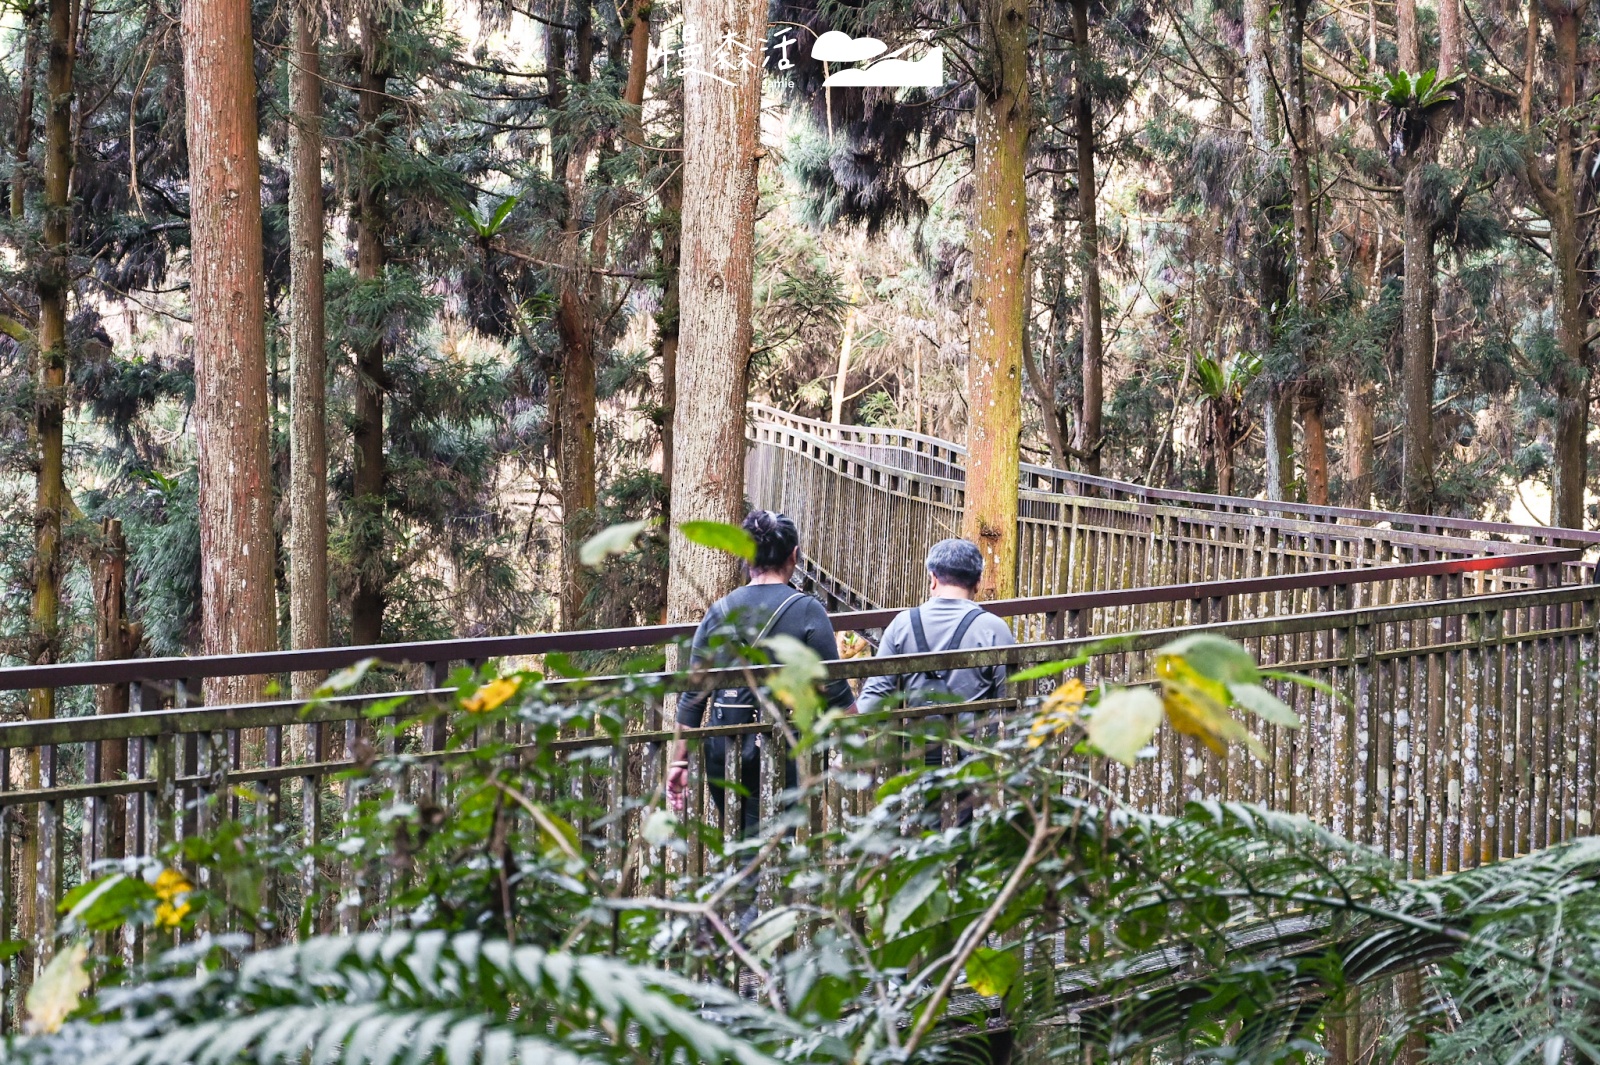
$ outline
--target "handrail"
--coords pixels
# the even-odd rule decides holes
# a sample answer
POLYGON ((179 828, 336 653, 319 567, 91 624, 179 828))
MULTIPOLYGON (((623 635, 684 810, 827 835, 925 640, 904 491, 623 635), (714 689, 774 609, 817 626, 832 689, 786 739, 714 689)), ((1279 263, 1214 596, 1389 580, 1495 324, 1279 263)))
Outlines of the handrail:
MULTIPOLYGON (((695 624, 666 625, 521 635, 204 656, 111 660, 0 668, 0 691, 286 673, 336 669, 374 658, 393 666, 657 646, 693 635, 695 624)), ((1341 586, 1559 564, 1581 560, 1582 552, 1578 549, 1534 547, 1512 553, 1370 567, 1322 570, 1255 578, 1017 598, 984 603, 984 607, 1001 618, 1163 602, 1180 602, 1299 589, 1341 586)), ((829 616, 837 632, 886 627, 900 608, 835 613, 829 616)))
MULTIPOLYGON (((1436 515, 1424 515, 1200 493, 1157 488, 1024 462, 1019 467, 1024 475, 1069 481, 1088 487, 1124 493, 1152 501, 1251 510, 1312 519, 1340 519, 1460 530, 1500 536, 1521 536, 1536 540, 1600 544, 1600 531, 1548 526, 1533 526, 1436 515)), ((966 446, 908 430, 840 425, 796 415, 753 401, 747 406, 756 418, 779 426, 790 425, 819 439, 864 446, 899 447, 918 453, 917 444, 948 451, 953 459, 964 459, 966 446), (908 443, 896 444, 888 441, 896 437, 908 443)), ((1031 491, 1024 482, 1022 491, 1031 491)))

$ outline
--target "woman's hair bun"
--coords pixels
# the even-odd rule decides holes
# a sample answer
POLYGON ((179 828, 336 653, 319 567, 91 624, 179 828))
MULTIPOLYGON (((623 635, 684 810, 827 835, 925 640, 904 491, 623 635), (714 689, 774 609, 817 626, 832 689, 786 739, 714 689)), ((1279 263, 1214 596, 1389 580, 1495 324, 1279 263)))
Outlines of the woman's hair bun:
POLYGON ((777 568, 785 562, 798 546, 799 540, 798 530, 794 522, 784 514, 766 510, 755 510, 750 513, 742 524, 742 528, 752 537, 756 546, 755 556, 750 565, 751 571, 769 571, 777 568))

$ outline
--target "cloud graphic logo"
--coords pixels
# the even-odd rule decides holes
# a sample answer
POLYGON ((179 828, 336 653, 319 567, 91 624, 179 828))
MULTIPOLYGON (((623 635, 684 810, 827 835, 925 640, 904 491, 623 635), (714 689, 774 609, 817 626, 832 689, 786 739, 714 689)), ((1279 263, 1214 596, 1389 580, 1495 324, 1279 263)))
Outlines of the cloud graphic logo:
MULTIPOLYGON (((897 57, 911 45, 903 45, 868 67, 848 67, 831 73, 821 88, 936 88, 944 84, 944 49, 932 47, 922 59, 901 59, 897 57)), ((846 53, 845 44, 861 52, 861 45, 876 45, 875 50, 861 59, 869 59, 883 51, 883 42, 866 36, 854 41, 834 29, 816 38, 816 48, 811 49, 811 59, 825 59, 817 53, 828 37, 837 37, 839 42, 830 42, 830 50, 846 53)))
POLYGON ((853 38, 841 31, 827 31, 819 36, 812 47, 811 56, 816 61, 832 63, 855 63, 867 61, 875 58, 887 50, 887 46, 880 40, 871 37, 853 38))
POLYGON ((933 48, 921 59, 916 61, 895 58, 910 46, 906 45, 892 55, 866 67, 852 67, 833 72, 824 82, 824 88, 863 87, 940 87, 944 82, 942 48, 933 48))

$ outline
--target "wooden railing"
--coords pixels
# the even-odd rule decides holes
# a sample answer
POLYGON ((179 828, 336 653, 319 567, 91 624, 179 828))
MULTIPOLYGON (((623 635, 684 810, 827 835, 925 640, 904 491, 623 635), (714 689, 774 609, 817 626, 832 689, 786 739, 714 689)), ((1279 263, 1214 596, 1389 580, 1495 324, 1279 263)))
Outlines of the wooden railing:
MULTIPOLYGON (((1291 686, 1277 688, 1305 721, 1302 730, 1263 729, 1268 757, 1259 763, 1238 749, 1221 758, 1168 729, 1159 733, 1156 753, 1131 770, 1103 762, 1080 766, 1119 799, 1144 809, 1172 812, 1196 796, 1256 802, 1299 813, 1393 854, 1418 874, 1473 866, 1591 832, 1596 811, 1597 635, 1600 631, 1600 589, 1590 584, 1458 597, 1468 574, 1447 572, 1413 579, 1432 586, 1431 600, 1348 608, 1357 573, 1323 588, 1323 610, 1292 616, 1195 624, 1132 635, 1111 647, 1085 635, 990 650, 835 662, 828 673, 851 678, 960 666, 1037 663, 1093 650, 1080 674, 1089 685, 1148 680, 1151 652, 1178 634, 1203 629, 1240 641, 1268 667, 1298 670, 1330 686, 1337 695, 1291 686)), ((338 829, 336 816, 356 795, 338 776, 353 767, 364 736, 364 712, 380 694, 332 698, 307 712, 290 702, 227 707, 171 708, 124 715, 0 724, 0 853, 7 883, 33 892, 33 927, 19 928, 16 888, 0 901, 6 931, 42 941, 53 930, 54 902, 102 859, 155 854, 167 842, 199 833, 238 808, 241 784, 257 790, 289 833, 286 844, 313 843, 338 829), (36 868, 19 870, 21 828, 37 832, 36 868), (17 788, 13 769, 32 758, 39 764, 39 788, 17 788), (111 758, 126 766, 125 776, 106 780, 97 769, 111 758)), ((658 700, 640 698, 622 735, 577 735, 555 742, 561 750, 605 748, 609 756, 571 761, 575 784, 601 811, 653 793, 662 779, 665 729, 658 700)), ((433 715, 393 734, 386 749, 414 755, 407 785, 419 798, 433 794, 449 730, 471 724, 433 715)), ((821 829, 860 809, 873 784, 899 767, 885 762, 871 781, 833 779, 814 799, 808 822, 821 829)), ((781 780, 781 733, 766 724, 701 731, 765 735, 760 814, 773 815, 781 780)), ((971 707, 1000 730, 1025 728, 1037 693, 971 707)), ((623 820, 597 820, 587 834, 601 861, 615 869, 626 851, 623 820)), ((734 768, 703 766, 697 744, 691 746, 691 815, 715 822, 703 783, 734 768)), ((657 676, 664 691, 714 686, 727 675, 657 676)), ((1071 632, 1085 615, 1080 605, 1045 614, 1046 624, 1071 632)), ((281 884, 284 913, 296 913, 304 886, 281 884)), ((885 713, 880 727, 904 730, 919 711, 885 713)), ((450 693, 444 685, 413 690, 418 707, 450 693)), ((696 843, 684 862, 701 869, 716 858, 696 843)), ((232 670, 227 661, 195 659, 193 672, 232 670)), ((501 740, 512 746, 531 741, 513 723, 501 740)), ((32 971, 13 967, 11 985, 26 984, 32 971)))
MULTIPOLYGON (((1265 729, 1267 759, 1216 755, 1165 729, 1152 756, 1130 771, 1109 763, 1082 767, 1123 801, 1166 812, 1197 796, 1257 802, 1299 813, 1397 856, 1418 874, 1478 865, 1592 831, 1598 794, 1600 599, 1589 552, 1597 534, 1164 493, 1025 467, 1019 587, 1033 595, 986 606, 1009 620, 1025 643, 1009 648, 831 663, 830 675, 855 679, 955 665, 1028 664, 1094 651, 1079 673, 1088 685, 1148 680, 1152 651, 1179 633, 1206 629, 1242 642, 1266 666, 1304 671, 1338 693, 1279 687, 1306 723, 1302 730, 1265 729)), ((376 741, 364 714, 377 699, 408 691, 419 708, 447 698, 455 665, 657 646, 688 637, 691 626, 672 626, 227 656, 82 663, 0 669, 0 691, 99 685, 126 688, 131 714, 0 724, 0 937, 47 941, 60 897, 102 861, 147 856, 238 811, 241 785, 257 790, 295 845, 326 837, 357 794, 343 779, 372 741, 415 756, 404 785, 423 797, 439 786, 451 729, 468 726, 435 713, 376 741), (290 700, 221 708, 197 706, 205 678, 335 670, 372 657, 385 664, 364 692, 305 707, 290 700)), ((813 586, 836 604, 893 607, 922 598, 921 556, 931 542, 959 531, 961 449, 913 434, 820 425, 756 411, 748 470, 753 501, 787 510, 800 521, 813 586)), ((574 787, 602 809, 654 793, 662 777, 667 729, 659 696, 637 698, 620 735, 576 734, 554 742, 561 751, 606 749, 608 757, 571 760, 574 787)), ((813 800, 809 823, 824 828, 864 804, 871 783, 832 778, 813 800)), ((721 733, 764 735, 760 814, 772 815, 781 785, 781 734, 768 724, 722 728, 721 733)), ((995 729, 1025 728, 1040 690, 970 708, 995 729)), ((627 823, 598 818, 586 836, 613 872, 621 873, 627 823)), ((39 955, 9 961, 0 996, 8 1023, 39 955)), ((704 782, 733 768, 704 766, 692 744, 691 816, 712 818, 704 782)), ((874 631, 889 623, 891 608, 833 614, 836 629, 874 631)), ((647 678, 663 693, 717 685, 714 674, 647 678)), ((870 724, 891 731, 907 728, 917 713, 896 710, 870 724)), ((274 884, 289 913, 307 884, 274 884)), ((682 861, 700 869, 715 858, 696 842, 682 861)), ((512 747, 533 741, 514 724, 501 739, 512 747)), ((325 915, 331 927, 349 926, 348 912, 325 915)))

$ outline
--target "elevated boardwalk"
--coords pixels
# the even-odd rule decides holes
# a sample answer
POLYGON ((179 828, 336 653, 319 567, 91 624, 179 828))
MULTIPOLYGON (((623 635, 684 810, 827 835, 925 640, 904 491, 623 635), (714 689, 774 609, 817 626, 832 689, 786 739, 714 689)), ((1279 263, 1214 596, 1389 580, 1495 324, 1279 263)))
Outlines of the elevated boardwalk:
MULTIPOLYGON (((837 663, 829 672, 851 678, 961 664, 1031 664, 1092 652, 1080 674, 1087 684, 1148 680, 1151 652, 1178 634, 1203 628, 1242 642, 1265 666, 1308 673, 1338 694, 1279 688, 1306 724, 1301 730, 1265 728, 1266 761, 1235 751, 1224 759, 1163 728, 1155 755, 1132 770, 1097 762, 1097 782, 1128 803, 1168 812, 1199 796, 1250 801, 1300 813, 1394 855, 1418 875, 1475 866, 1594 831, 1600 734, 1600 588, 1594 583, 1600 534, 1170 492, 1027 465, 1021 471, 1018 586, 1023 598, 991 605, 1026 641, 1013 648, 837 663)), ((44 938, 54 929, 54 904, 98 860, 148 854, 238 808, 237 785, 257 788, 300 842, 328 836, 352 788, 336 779, 372 733, 363 711, 396 690, 445 696, 452 667, 500 657, 650 647, 688 636, 689 625, 218 657, 68 664, 0 670, 0 690, 86 685, 126 689, 132 714, 0 725, 0 938, 44 938), (223 708, 196 705, 204 677, 337 669, 371 656, 391 665, 362 692, 319 704, 308 714, 292 700, 223 708)), ((753 406, 746 478, 752 503, 787 511, 801 524, 807 583, 831 605, 836 630, 874 630, 922 595, 925 548, 961 527, 963 449, 916 433, 831 425, 753 406)), ((653 792, 663 776, 667 731, 659 695, 640 698, 623 735, 571 734, 556 746, 607 753, 573 763, 583 793, 604 806, 653 792)), ((454 723, 431 716, 385 742, 415 756, 406 786, 432 795, 454 723)), ((973 708, 999 728, 1025 728, 1037 688, 973 708)), ((819 828, 858 809, 869 793, 831 783, 811 814, 819 828)), ((772 810, 781 779, 778 734, 761 723, 721 731, 767 733, 765 787, 753 800, 772 810)), ((630 822, 623 818, 590 825, 590 837, 619 876, 630 822)), ((711 812, 701 783, 732 768, 703 766, 692 744, 694 812, 711 812)), ((662 678, 666 693, 717 685, 712 675, 662 678)), ((12 991, 30 979, 13 959, 3 974, 12 991)), ((918 713, 901 710, 881 717, 885 727, 905 726, 918 713)), ((502 739, 513 746, 534 743, 514 725, 502 739)), ((697 844, 684 860, 694 869, 710 859, 697 844)), ((287 913, 300 889, 279 884, 287 913)))

